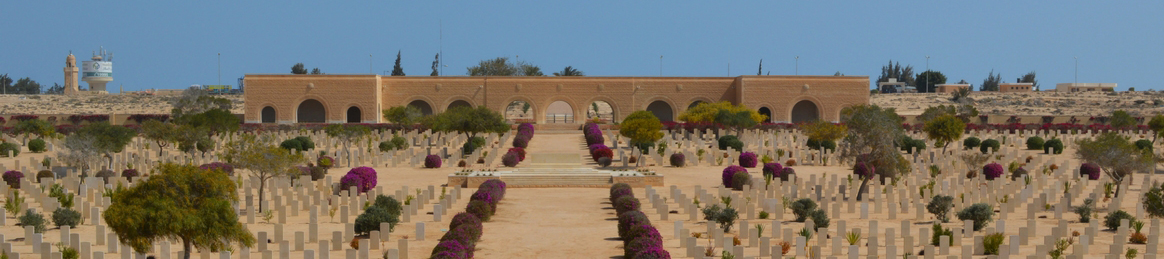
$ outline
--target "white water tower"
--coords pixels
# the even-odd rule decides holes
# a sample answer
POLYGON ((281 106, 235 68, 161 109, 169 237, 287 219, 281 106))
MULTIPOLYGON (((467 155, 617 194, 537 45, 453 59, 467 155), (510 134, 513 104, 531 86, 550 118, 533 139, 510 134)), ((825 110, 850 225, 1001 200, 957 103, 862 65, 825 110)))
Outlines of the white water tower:
POLYGON ((107 53, 102 47, 99 52, 95 52, 90 61, 83 61, 81 66, 82 74, 82 80, 88 83, 89 87, 88 91, 93 92, 107 93, 106 86, 107 83, 113 81, 112 73, 113 69, 112 60, 112 53, 107 53))

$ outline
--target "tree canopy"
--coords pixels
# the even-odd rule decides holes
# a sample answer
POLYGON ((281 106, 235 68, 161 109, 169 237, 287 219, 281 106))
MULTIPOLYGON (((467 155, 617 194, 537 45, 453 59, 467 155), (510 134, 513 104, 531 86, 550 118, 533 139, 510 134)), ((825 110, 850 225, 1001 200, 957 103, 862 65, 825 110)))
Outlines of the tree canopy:
POLYGON ((421 110, 413 106, 404 105, 406 106, 395 106, 385 110, 382 112, 385 119, 393 123, 407 125, 418 123, 423 116, 421 110))
POLYGON ((480 61, 478 65, 467 68, 467 74, 471 76, 544 76, 537 66, 525 63, 526 62, 510 62, 507 57, 500 57, 492 59, 480 61))
MULTIPOLYGON (((1128 176, 1135 171, 1150 171, 1154 165, 1152 161, 1154 155, 1146 150, 1140 150, 1125 137, 1113 132, 1108 132, 1099 135, 1092 139, 1085 139, 1076 141, 1077 148, 1075 157, 1082 161, 1095 164, 1118 185, 1128 176)), ((1116 194, 1118 198, 1119 190, 1117 186, 1116 194)))
POLYGON ((84 127, 69 136, 86 137, 95 139, 94 146, 100 153, 118 153, 123 151, 125 146, 138 134, 135 130, 124 127, 111 125, 106 122, 97 122, 84 127))
POLYGON ((1110 125, 1114 128, 1126 128, 1135 126, 1137 123, 1135 119, 1127 112, 1123 110, 1118 110, 1113 112, 1110 121, 1110 125))
POLYGON ((157 168, 156 173, 143 182, 121 191, 114 192, 111 204, 102 217, 121 242, 133 248, 136 252, 144 253, 150 250, 154 242, 165 240, 181 240, 185 258, 189 258, 191 252, 195 247, 201 250, 218 251, 230 249, 232 243, 237 243, 241 246, 252 247, 257 240, 239 220, 231 204, 238 200, 236 185, 225 173, 211 173, 194 166, 170 164, 164 164, 157 168))
POLYGON ((929 107, 920 115, 915 119, 920 123, 925 124, 934 119, 944 115, 952 115, 962 120, 964 124, 970 122, 971 118, 978 116, 979 112, 976 108, 970 105, 945 105, 933 106, 929 107))
POLYGON ((1032 83, 1032 89, 1034 89, 1034 91, 1039 91, 1039 85, 1036 79, 1036 71, 1032 71, 1028 73, 1017 79, 1016 82, 1021 83, 1032 83))
POLYGON ((729 102, 724 101, 713 103, 701 103, 679 115, 679 120, 691 123, 719 123, 730 126, 739 126, 739 124, 729 124, 739 122, 745 124, 749 124, 745 121, 724 121, 719 119, 730 119, 735 120, 740 118, 726 117, 720 117, 720 111, 726 111, 733 114, 746 113, 751 119, 752 123, 758 123, 766 120, 767 116, 762 114, 743 105, 733 105, 729 102))
POLYGON ((157 151, 160 158, 164 149, 164 148, 177 141, 178 135, 177 125, 162 122, 155 120, 145 120, 141 126, 142 136, 147 139, 155 142, 159 148, 157 151))
POLYGON ((1160 115, 1158 114, 1151 119, 1148 123, 1149 128, 1154 132, 1152 143, 1154 144, 1157 138, 1164 134, 1164 115, 1160 115))
MULTIPOLYGON (((889 63, 881 68, 881 74, 875 83, 888 82, 890 78, 896 78, 897 82, 903 82, 907 85, 916 85, 912 65, 907 65, 902 67, 899 62, 895 63, 891 59, 889 63)), ((882 92, 887 92, 886 89, 882 89, 882 92)))
POLYGON ((179 121, 183 116, 201 113, 213 109, 219 109, 229 111, 233 105, 230 100, 209 95, 205 90, 195 88, 191 88, 184 91, 181 96, 172 101, 171 118, 179 121))
POLYGON ((848 132, 848 128, 844 125, 835 124, 830 122, 818 120, 814 122, 801 125, 800 126, 801 131, 812 140, 829 141, 835 141, 845 137, 848 132))
POLYGON ((14 126, 13 129, 16 132, 26 135, 35 135, 42 138, 52 136, 56 132, 54 127, 46 121, 38 119, 27 120, 21 121, 14 126))
POLYGON ((841 122, 848 127, 849 133, 843 140, 849 145, 844 145, 840 153, 843 159, 853 159, 857 162, 863 162, 871 164, 882 177, 895 177, 899 174, 909 171, 909 162, 903 158, 898 149, 904 136, 901 119, 892 108, 884 108, 874 105, 861 105, 843 108, 841 112, 841 122))
POLYGON ((398 52, 393 69, 391 75, 392 76, 405 76, 405 74, 402 68, 401 63, 401 53, 398 49, 398 52))
POLYGON ((221 156, 225 161, 239 169, 245 169, 260 181, 259 186, 259 204, 263 202, 265 184, 272 178, 298 175, 300 171, 296 167, 306 161, 302 153, 298 152, 294 153, 273 144, 274 140, 269 136, 265 136, 261 139, 255 135, 247 134, 236 140, 229 142, 221 156))
POLYGON ((927 134, 927 138, 937 141, 937 143, 942 145, 944 153, 949 144, 961 138, 962 135, 965 129, 965 124, 961 119, 949 114, 946 114, 938 117, 926 123, 923 129, 927 134))
POLYGON ((936 85, 945 84, 947 80, 946 76, 938 71, 928 70, 921 73, 914 78, 918 81, 917 90, 920 93, 931 93, 936 91, 936 85))
POLYGON ((983 83, 980 87, 980 91, 999 91, 999 85, 1001 82, 1001 74, 994 74, 992 69, 987 78, 983 82, 983 83))
MULTIPOLYGON (((656 116, 651 111, 636 111, 625 118, 621 124, 620 135, 631 139, 630 143, 633 147, 637 147, 641 148, 639 144, 648 143, 653 144, 663 136, 662 129, 662 124, 656 116)), ((645 152, 645 150, 640 150, 640 153, 645 152)))
POLYGON ((232 132, 237 130, 240 125, 240 121, 238 117, 226 110, 216 108, 199 113, 196 114, 186 115, 176 119, 175 121, 182 125, 188 125, 194 127, 207 129, 211 134, 215 134, 223 132, 232 132))
POLYGON ((442 113, 435 116, 445 126, 438 126, 438 128, 443 128, 449 131, 454 131, 463 134, 470 138, 482 133, 499 133, 508 131, 511 129, 509 125, 501 114, 483 106, 476 107, 458 106, 449 109, 442 113))
POLYGON ((572 68, 572 66, 566 66, 562 71, 553 73, 554 76, 584 76, 584 74, 582 71, 572 68))
POLYGON ((307 74, 308 72, 305 68, 304 64, 302 63, 296 63, 296 64, 292 66, 291 71, 292 74, 307 74))

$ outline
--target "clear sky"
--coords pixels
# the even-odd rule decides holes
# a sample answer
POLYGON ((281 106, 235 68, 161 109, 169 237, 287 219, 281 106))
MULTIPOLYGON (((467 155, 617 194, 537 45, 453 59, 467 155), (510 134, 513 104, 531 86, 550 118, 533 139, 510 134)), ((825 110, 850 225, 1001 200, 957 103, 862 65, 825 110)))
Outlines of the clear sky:
POLYGON ((992 70, 1008 82, 1033 70, 1044 89, 1075 81, 1075 60, 1078 56, 1078 82, 1120 83, 1119 90, 1161 88, 1157 74, 1164 70, 1164 19, 1158 13, 1164 9, 1164 1, 618 1, 234 1, 204 0, 198 1, 6 1, 0 5, 0 72, 15 78, 30 77, 46 86, 63 82, 62 67, 69 50, 81 61, 102 46, 114 53, 114 79, 108 89, 182 88, 194 84, 218 84, 217 57, 221 53, 221 83, 233 85, 244 74, 288 73, 295 62, 333 74, 366 74, 371 70, 383 74, 391 70, 397 50, 402 51, 404 71, 410 75, 429 75, 434 55, 444 47, 444 75, 466 75, 466 68, 484 59, 506 56, 540 66, 546 75, 570 65, 592 76, 659 75, 662 55, 662 74, 672 76, 756 75, 759 59, 764 59, 763 73, 829 75, 839 71, 847 75, 879 75, 881 66, 892 60, 914 66, 917 72, 925 71, 927 54, 930 68, 944 73, 952 84, 963 78, 977 87, 992 70))

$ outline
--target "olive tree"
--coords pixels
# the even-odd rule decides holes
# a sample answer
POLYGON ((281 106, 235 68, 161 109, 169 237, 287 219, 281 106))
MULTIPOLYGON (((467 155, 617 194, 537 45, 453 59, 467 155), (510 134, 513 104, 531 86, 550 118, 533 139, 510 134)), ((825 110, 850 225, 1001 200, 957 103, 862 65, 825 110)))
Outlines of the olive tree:
POLYGON ((195 166, 170 164, 164 164, 155 169, 157 173, 142 182, 124 190, 113 192, 109 208, 103 213, 102 217, 121 242, 131 247, 138 253, 144 253, 150 251, 154 242, 165 240, 181 240, 183 248, 183 258, 190 258, 191 251, 195 248, 202 250, 217 251, 231 249, 231 243, 237 243, 241 246, 252 247, 257 240, 240 221, 231 204, 238 201, 237 189, 232 180, 225 174, 208 172, 195 166))
POLYGON ((1077 148, 1075 158, 1099 166, 1103 173, 1112 179, 1116 185, 1115 196, 1119 197, 1121 186, 1124 180, 1130 177, 1134 171, 1148 172, 1154 167, 1153 156, 1149 151, 1139 149, 1125 137, 1113 132, 1108 132, 1097 136, 1093 139, 1085 139, 1076 141, 1077 148))
POLYGON ((937 141, 937 143, 942 145, 943 153, 944 154, 948 145, 956 140, 960 139, 965 129, 965 125, 962 120, 951 115, 942 115, 925 124, 923 129, 927 134, 927 138, 937 141))
MULTIPOLYGON (((848 128, 848 134, 844 139, 845 144, 840 151, 841 158, 850 161, 867 163, 875 168, 878 175, 883 178, 888 177, 896 178, 897 176, 910 170, 909 164, 897 149, 904 135, 901 125, 901 120, 893 108, 884 108, 874 105, 858 105, 844 108, 841 113, 841 120, 848 128)), ((862 192, 858 194, 858 200, 862 197, 862 192)))
POLYGON ((264 199, 264 192, 265 184, 271 179, 278 177, 291 177, 299 174, 300 170, 296 167, 306 161, 301 153, 293 153, 274 144, 270 136, 258 137, 254 135, 244 135, 239 139, 228 143, 222 156, 226 162, 233 165, 237 168, 249 171, 250 175, 259 180, 259 205, 264 199))

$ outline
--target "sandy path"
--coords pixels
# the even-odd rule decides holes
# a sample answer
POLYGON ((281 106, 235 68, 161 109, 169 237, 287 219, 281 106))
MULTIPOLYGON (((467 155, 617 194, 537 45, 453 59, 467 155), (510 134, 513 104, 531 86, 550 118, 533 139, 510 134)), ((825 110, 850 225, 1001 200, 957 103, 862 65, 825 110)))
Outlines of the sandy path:
POLYGON ((604 200, 608 190, 599 188, 572 188, 538 189, 514 188, 508 190, 505 199, 499 205, 496 213, 489 222, 484 223, 484 233, 477 247, 476 258, 608 258, 622 255, 621 241, 617 239, 617 221, 607 219, 614 218, 614 212, 604 200))

